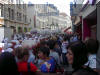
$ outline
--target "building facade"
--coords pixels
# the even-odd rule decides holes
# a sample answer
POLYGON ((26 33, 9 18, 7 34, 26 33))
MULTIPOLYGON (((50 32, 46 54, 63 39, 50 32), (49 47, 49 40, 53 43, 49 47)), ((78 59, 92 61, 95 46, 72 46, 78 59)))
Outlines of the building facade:
POLYGON ((53 24, 54 22, 53 23, 53 18, 54 16, 58 16, 59 12, 55 6, 51 4, 30 4, 28 7, 28 13, 30 13, 32 14, 28 14, 29 16, 30 19, 31 17, 31 25, 33 28, 40 29, 52 29, 53 24), (33 10, 32 11, 32 9, 33 9, 33 10), (30 11, 31 11, 32 12, 30 12, 30 11))
POLYGON ((1 26, 3 26, 11 29, 14 35, 14 33, 21 33, 29 31, 28 30, 28 25, 27 14, 27 10, 26 12, 27 8, 27 4, 26 4, 21 0, 2 0, 0 1, 1 5, 0 3, 1 7, 1 17, 4 17, 0 19, 3 19, 2 23, 4 20, 4 24, 3 22, 1 26))
POLYGON ((52 31, 56 30, 57 31, 63 30, 71 26, 71 20, 69 16, 64 13, 59 13, 59 11, 56 6, 52 5, 54 4, 50 4, 46 3, 48 4, 30 4, 28 7, 28 13, 29 17, 27 18, 31 18, 31 23, 30 24, 33 29, 35 29, 33 28, 43 31, 41 30, 45 30, 48 31, 46 30, 52 31), (30 12, 31 10, 31 14, 30 12))
POLYGON ((59 27, 63 32, 67 33, 72 32, 72 22, 70 16, 69 16, 65 13, 60 13, 59 17, 59 21, 58 24, 59 22, 59 27))

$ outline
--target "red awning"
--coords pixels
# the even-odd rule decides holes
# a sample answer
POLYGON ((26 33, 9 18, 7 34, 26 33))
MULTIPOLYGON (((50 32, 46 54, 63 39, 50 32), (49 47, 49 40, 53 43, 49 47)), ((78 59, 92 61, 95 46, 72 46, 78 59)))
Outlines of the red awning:
POLYGON ((71 29, 71 26, 69 27, 68 28, 64 30, 64 32, 69 31, 67 30, 71 29))

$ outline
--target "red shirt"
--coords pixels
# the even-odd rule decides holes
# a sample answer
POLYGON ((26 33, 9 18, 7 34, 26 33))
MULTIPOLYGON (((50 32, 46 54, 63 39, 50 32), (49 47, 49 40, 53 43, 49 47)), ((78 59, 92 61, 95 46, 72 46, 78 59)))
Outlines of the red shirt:
MULTIPOLYGON (((28 72, 28 63, 26 62, 18 62, 18 71, 21 72, 28 72)), ((37 68, 34 64, 30 63, 30 71, 32 72, 36 72, 37 70, 37 68)))

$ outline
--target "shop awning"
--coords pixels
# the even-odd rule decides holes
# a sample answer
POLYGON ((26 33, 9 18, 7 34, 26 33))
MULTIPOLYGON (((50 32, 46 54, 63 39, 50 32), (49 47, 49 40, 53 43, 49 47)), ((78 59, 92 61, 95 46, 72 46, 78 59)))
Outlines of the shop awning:
POLYGON ((71 30, 71 26, 67 28, 63 31, 65 32, 69 30, 70 28, 71 30))

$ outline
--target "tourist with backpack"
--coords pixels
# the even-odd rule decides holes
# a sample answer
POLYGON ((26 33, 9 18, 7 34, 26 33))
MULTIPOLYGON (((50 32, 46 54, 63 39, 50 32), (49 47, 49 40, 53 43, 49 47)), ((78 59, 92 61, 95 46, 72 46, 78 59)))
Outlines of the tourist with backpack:
POLYGON ((34 73, 38 70, 36 66, 31 62, 29 63, 27 62, 29 57, 29 53, 28 48, 17 47, 15 50, 15 56, 17 56, 18 60, 17 64, 18 66, 18 70, 21 75, 30 75, 31 72, 33 75, 34 75, 34 73))

